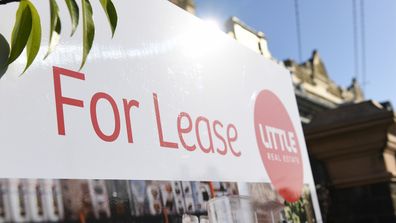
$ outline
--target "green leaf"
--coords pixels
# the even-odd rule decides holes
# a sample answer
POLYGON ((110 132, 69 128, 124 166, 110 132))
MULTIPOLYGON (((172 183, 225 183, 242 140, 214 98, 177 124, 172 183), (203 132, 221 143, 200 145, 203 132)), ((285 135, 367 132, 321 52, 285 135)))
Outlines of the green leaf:
POLYGON ((65 0, 66 4, 68 8, 71 19, 72 25, 72 30, 71 35, 72 37, 75 32, 79 22, 79 9, 77 4, 75 0, 65 0))
POLYGON ((5 37, 1 34, 0 35, 0 78, 1 78, 7 69, 8 65, 7 63, 10 51, 10 47, 5 37))
POLYGON ((10 64, 17 59, 22 52, 26 45, 32 28, 32 18, 31 11, 28 6, 27 2, 22 0, 19 4, 19 6, 16 14, 16 18, 12 33, 11 42, 11 50, 9 58, 7 63, 10 64))
POLYGON ((100 0, 100 2, 107 16, 111 29, 112 33, 112 37, 114 36, 115 30, 117 26, 117 22, 118 18, 116 10, 111 0, 100 0))
POLYGON ((82 0, 82 6, 83 26, 83 52, 82 63, 80 67, 80 71, 84 65, 86 61, 86 59, 91 49, 93 42, 95 33, 95 29, 93 19, 93 14, 91 5, 89 1, 90 0, 82 0))
POLYGON ((59 15, 59 8, 56 2, 56 0, 49 0, 50 4, 50 13, 51 17, 50 28, 50 40, 48 50, 44 58, 45 59, 54 49, 58 43, 59 41, 61 29, 61 23, 59 15))
POLYGON ((32 21, 32 25, 30 35, 27 44, 26 48, 27 58, 27 63, 25 68, 23 72, 24 73, 32 63, 37 55, 38 52, 40 48, 41 40, 41 24, 40 17, 36 9, 30 0, 21 0, 27 3, 29 9, 30 9, 32 21))

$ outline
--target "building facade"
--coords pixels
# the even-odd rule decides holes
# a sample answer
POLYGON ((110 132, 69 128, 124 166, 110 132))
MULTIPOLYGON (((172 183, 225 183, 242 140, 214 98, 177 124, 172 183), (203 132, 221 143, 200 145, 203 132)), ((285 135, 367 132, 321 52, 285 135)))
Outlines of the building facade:
POLYGON ((195 5, 194 0, 168 0, 171 2, 183 9, 192 14, 195 14, 195 5))

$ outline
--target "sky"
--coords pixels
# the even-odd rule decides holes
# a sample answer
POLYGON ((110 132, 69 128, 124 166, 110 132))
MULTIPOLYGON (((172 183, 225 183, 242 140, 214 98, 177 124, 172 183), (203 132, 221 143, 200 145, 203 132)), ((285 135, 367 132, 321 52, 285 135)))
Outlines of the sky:
MULTIPOLYGON (((355 72, 353 22, 353 0, 335 0, 327 1, 299 0, 299 6, 301 30, 302 54, 302 61, 309 59, 314 49, 318 50, 321 57, 332 80, 342 87, 349 86, 353 77, 357 76, 362 85, 362 72, 355 72)), ((268 40, 271 53, 277 59, 281 60, 289 58, 299 62, 294 0, 196 0, 197 16, 203 19, 214 20, 222 25, 230 16, 236 16, 255 30, 264 32, 268 40)), ((374 1, 364 0, 364 10, 366 49, 366 84, 363 85, 365 92, 366 99, 371 99, 382 102, 390 100, 396 111, 396 0, 378 0, 374 1)), ((359 14, 361 1, 357 0, 357 9, 359 14)), ((358 51, 360 59, 363 50, 359 47, 358 51)), ((358 32, 360 36, 360 21, 358 21, 358 32)), ((358 45, 362 45, 358 36, 358 45)))

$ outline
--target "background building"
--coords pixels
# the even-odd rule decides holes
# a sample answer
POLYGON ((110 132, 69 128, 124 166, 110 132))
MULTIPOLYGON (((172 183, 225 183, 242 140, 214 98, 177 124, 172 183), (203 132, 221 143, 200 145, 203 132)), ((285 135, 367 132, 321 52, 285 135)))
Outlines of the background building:
POLYGON ((195 5, 194 0, 168 0, 171 2, 175 4, 181 8, 193 14, 195 14, 195 5))

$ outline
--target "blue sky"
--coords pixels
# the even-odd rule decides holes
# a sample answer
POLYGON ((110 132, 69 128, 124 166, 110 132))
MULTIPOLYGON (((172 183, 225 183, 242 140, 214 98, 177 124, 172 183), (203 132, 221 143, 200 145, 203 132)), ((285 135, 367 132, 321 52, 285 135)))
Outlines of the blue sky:
MULTIPOLYGON (((348 86, 355 73, 354 64, 352 0, 337 0, 325 1, 299 0, 302 41, 302 60, 308 59, 314 49, 318 50, 332 79, 338 84, 344 87, 348 86)), ((280 59, 290 58, 298 61, 298 56, 294 6, 294 0, 196 0, 197 14, 200 18, 216 20, 221 24, 231 16, 237 16, 252 28, 265 33, 269 42, 269 48, 275 58, 280 59)), ((373 1, 365 0, 366 60, 366 79, 365 92, 366 98, 381 101, 390 100, 396 111, 396 0, 379 0, 373 1)), ((358 4, 362 0, 357 0, 358 4)))

